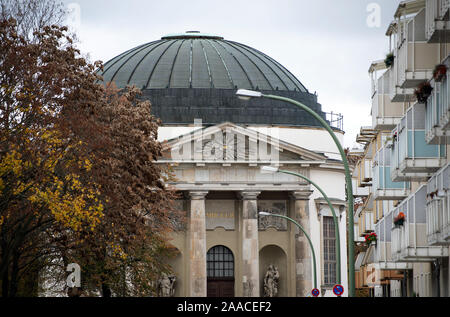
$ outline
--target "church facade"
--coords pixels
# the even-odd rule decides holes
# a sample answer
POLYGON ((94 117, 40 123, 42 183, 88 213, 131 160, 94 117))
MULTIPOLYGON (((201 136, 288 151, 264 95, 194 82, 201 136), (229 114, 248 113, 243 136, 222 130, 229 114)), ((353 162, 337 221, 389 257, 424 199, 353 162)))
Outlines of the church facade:
MULTIPOLYGON (((316 188, 298 177, 280 173, 266 174, 261 171, 262 166, 275 166, 304 175, 324 189, 338 214, 341 256, 341 283, 347 290, 346 221, 345 180, 343 165, 331 138, 325 130, 304 112, 289 104, 264 100, 241 101, 235 95, 237 88, 252 89, 290 97, 306 104, 326 119, 315 94, 311 94, 289 71, 267 55, 242 44, 225 40, 219 36, 195 32, 170 35, 128 51, 106 63, 103 75, 105 82, 114 81, 119 88, 134 84, 143 90, 143 97, 151 100, 153 113, 162 120, 158 138, 164 145, 163 155, 156 163, 171 164, 176 179, 170 184, 181 193, 177 205, 186 213, 186 223, 182 229, 172 235, 172 243, 179 252, 170 262, 173 272, 168 295, 181 297, 286 296, 309 296, 314 286, 314 274, 311 248, 305 235, 297 226, 283 218, 258 215, 262 212, 287 216, 298 222, 310 236, 316 255, 317 286, 325 296, 331 295, 331 289, 336 282, 336 244, 333 218, 328 205, 316 188)), ((341 126, 333 129, 341 141, 344 133, 341 126)))

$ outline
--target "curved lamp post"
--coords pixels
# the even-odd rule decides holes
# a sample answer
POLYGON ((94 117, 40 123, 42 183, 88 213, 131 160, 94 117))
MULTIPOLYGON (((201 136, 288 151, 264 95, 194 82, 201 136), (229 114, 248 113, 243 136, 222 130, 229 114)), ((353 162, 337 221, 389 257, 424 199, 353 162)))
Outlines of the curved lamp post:
POLYGON ((261 173, 278 173, 276 172, 293 175, 301 178, 305 180, 319 190, 323 197, 326 201, 332 213, 335 227, 336 246, 336 280, 337 284, 341 284, 341 263, 340 240, 339 225, 335 210, 331 202, 328 197, 322 189, 314 182, 307 177, 298 173, 286 170, 281 170, 275 167, 271 166, 261 166, 261 173))
POLYGON ((305 111, 312 116, 325 128, 332 138, 336 145, 341 156, 345 171, 346 189, 348 204, 348 229, 347 227, 348 235, 348 268, 349 294, 350 298, 355 296, 355 281, 354 258, 354 230, 353 197, 352 181, 348 162, 343 148, 333 131, 326 121, 314 111, 307 106, 295 100, 289 98, 273 95, 265 95, 258 91, 254 91, 242 89, 239 89, 236 94, 240 99, 247 100, 254 98, 265 98, 287 102, 295 105, 305 111))
POLYGON ((308 241, 311 248, 312 255, 313 259, 313 263, 314 283, 314 288, 317 288, 317 280, 316 261, 316 257, 313 245, 311 240, 309 236, 302 226, 299 223, 292 219, 286 216, 277 214, 273 214, 266 212, 259 212, 258 214, 262 216, 270 216, 282 218, 286 219, 290 221, 296 225, 305 235, 306 236, 308 241))

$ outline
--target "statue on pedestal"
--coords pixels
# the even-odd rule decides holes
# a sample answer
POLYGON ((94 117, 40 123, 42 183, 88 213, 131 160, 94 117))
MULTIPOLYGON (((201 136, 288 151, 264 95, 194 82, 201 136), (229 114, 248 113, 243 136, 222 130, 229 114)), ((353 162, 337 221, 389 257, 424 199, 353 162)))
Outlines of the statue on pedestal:
POLYGON ((176 276, 174 275, 169 275, 165 273, 163 273, 158 281, 158 296, 161 297, 173 297, 175 293, 175 289, 174 285, 176 280, 176 276))
POLYGON ((277 296, 278 292, 279 274, 277 267, 273 265, 269 265, 269 266, 264 278, 264 296, 267 297, 273 297, 277 296))

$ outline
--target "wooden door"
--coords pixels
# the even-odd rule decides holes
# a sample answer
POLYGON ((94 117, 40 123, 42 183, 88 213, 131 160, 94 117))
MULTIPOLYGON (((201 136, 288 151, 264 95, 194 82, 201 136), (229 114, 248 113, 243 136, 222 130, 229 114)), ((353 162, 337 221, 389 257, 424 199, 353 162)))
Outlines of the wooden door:
POLYGON ((210 297, 234 297, 234 279, 223 279, 209 278, 207 284, 207 296, 210 297))

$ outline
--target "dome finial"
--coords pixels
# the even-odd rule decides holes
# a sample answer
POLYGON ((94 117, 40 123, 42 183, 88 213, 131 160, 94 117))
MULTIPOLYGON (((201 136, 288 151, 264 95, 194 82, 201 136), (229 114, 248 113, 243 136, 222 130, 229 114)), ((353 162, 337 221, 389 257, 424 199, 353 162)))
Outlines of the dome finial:
POLYGON ((178 33, 170 34, 166 35, 161 38, 162 40, 175 39, 212 39, 221 40, 225 39, 221 36, 207 33, 203 33, 199 31, 187 31, 184 33, 178 33))

